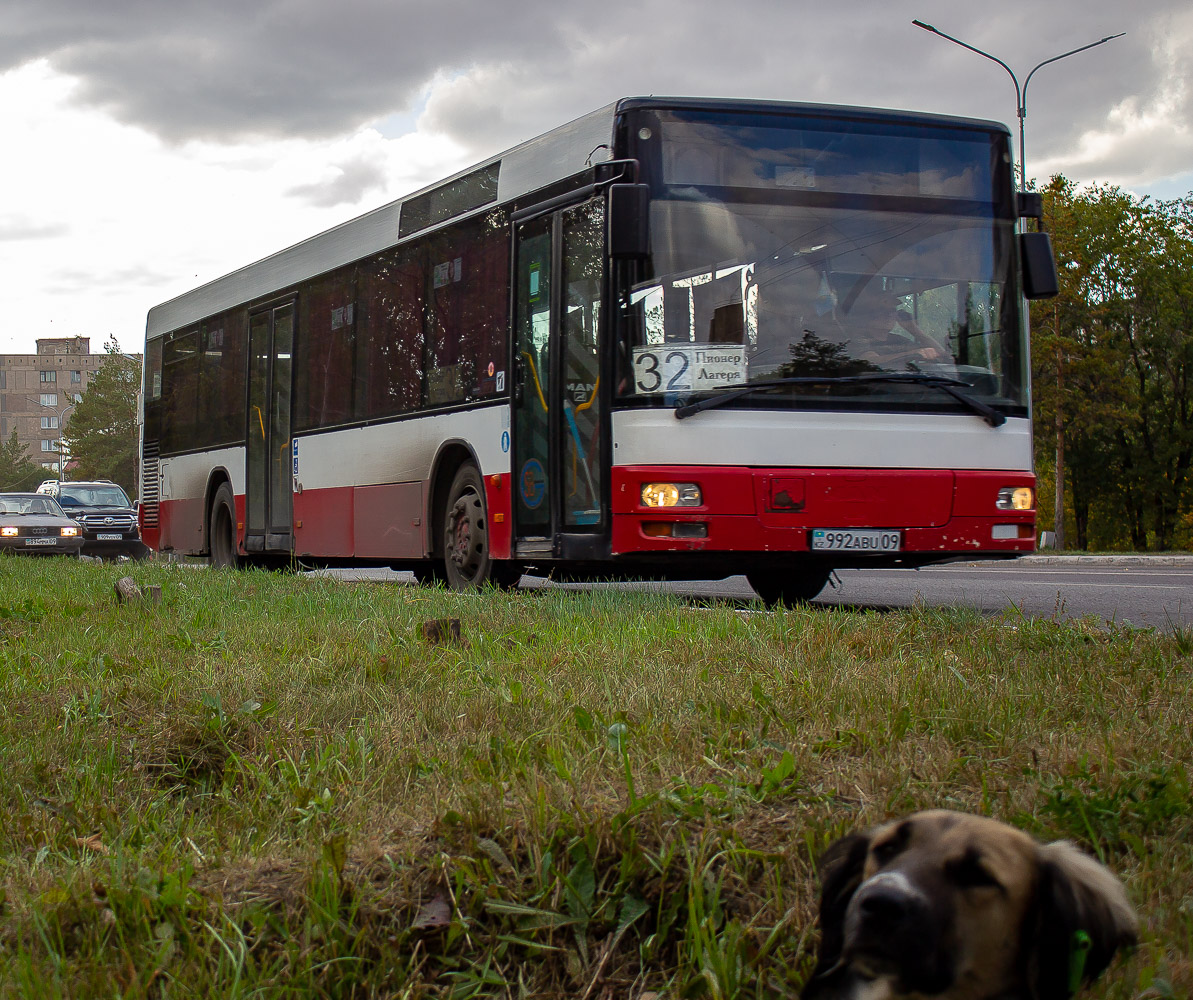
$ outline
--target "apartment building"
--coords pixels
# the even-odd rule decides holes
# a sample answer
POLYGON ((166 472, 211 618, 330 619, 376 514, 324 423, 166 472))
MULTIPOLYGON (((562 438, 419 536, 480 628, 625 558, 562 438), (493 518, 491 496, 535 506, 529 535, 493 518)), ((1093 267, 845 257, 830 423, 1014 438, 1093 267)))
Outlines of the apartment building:
POLYGON ((36 354, 0 354, 0 440, 6 443, 15 429, 19 441, 26 446, 31 458, 50 471, 57 472, 61 437, 74 407, 94 375, 106 360, 106 353, 91 354, 89 337, 37 339, 36 354))

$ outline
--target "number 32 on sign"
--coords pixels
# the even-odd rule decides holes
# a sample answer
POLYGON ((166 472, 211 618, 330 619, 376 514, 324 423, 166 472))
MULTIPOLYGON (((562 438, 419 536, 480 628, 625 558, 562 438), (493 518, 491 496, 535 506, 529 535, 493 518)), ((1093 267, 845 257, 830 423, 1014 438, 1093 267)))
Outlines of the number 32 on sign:
POLYGON ((673 343, 635 347, 633 351, 634 378, 636 393, 643 394, 674 392, 688 392, 728 387, 743 384, 748 380, 745 347, 740 345, 673 343))

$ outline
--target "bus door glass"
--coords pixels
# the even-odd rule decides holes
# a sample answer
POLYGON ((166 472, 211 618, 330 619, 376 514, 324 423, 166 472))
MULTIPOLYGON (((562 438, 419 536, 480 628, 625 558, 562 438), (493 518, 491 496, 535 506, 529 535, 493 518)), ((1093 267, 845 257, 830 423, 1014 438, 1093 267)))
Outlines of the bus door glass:
POLYGON ((515 364, 517 379, 514 401, 514 462, 516 534, 519 539, 548 538, 556 531, 589 531, 603 528, 599 351, 601 334, 601 294, 603 282, 603 202, 598 199, 531 220, 517 228, 517 283, 515 307, 515 364))
POLYGON ((292 489, 290 405, 294 310, 293 302, 254 313, 250 319, 250 362, 246 468, 246 548, 250 551, 289 551, 291 547, 292 489))

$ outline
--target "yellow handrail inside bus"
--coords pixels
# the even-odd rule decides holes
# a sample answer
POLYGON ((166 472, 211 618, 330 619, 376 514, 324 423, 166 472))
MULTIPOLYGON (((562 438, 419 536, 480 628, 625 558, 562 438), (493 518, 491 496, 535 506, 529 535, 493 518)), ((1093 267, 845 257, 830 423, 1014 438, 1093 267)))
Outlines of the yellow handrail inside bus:
POLYGON ((596 398, 599 387, 599 376, 598 374, 592 393, 586 402, 574 408, 578 412, 585 410, 592 406, 596 398))
POLYGON ((546 402, 537 371, 533 358, 529 352, 524 351, 520 353, 527 361, 531 372, 540 402, 545 412, 549 412, 549 408, 546 402))

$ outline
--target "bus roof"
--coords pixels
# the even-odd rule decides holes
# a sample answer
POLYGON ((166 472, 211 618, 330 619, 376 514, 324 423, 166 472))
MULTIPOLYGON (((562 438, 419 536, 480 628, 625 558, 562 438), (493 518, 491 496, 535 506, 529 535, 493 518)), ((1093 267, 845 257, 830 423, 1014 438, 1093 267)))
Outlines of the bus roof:
MULTIPOLYGON (((700 110, 800 114, 816 117, 897 121, 953 128, 969 128, 1007 132, 1006 126, 994 122, 929 114, 855 107, 749 100, 653 97, 636 97, 618 101, 400 198, 151 308, 147 316, 146 337, 150 340, 232 308, 282 292, 301 282, 398 244, 402 206, 498 163, 497 196, 475 212, 506 202, 583 170, 588 164, 610 158, 616 117, 623 112, 640 109, 700 110)), ((410 238, 459 220, 472 212, 458 214, 410 234, 410 238)))

